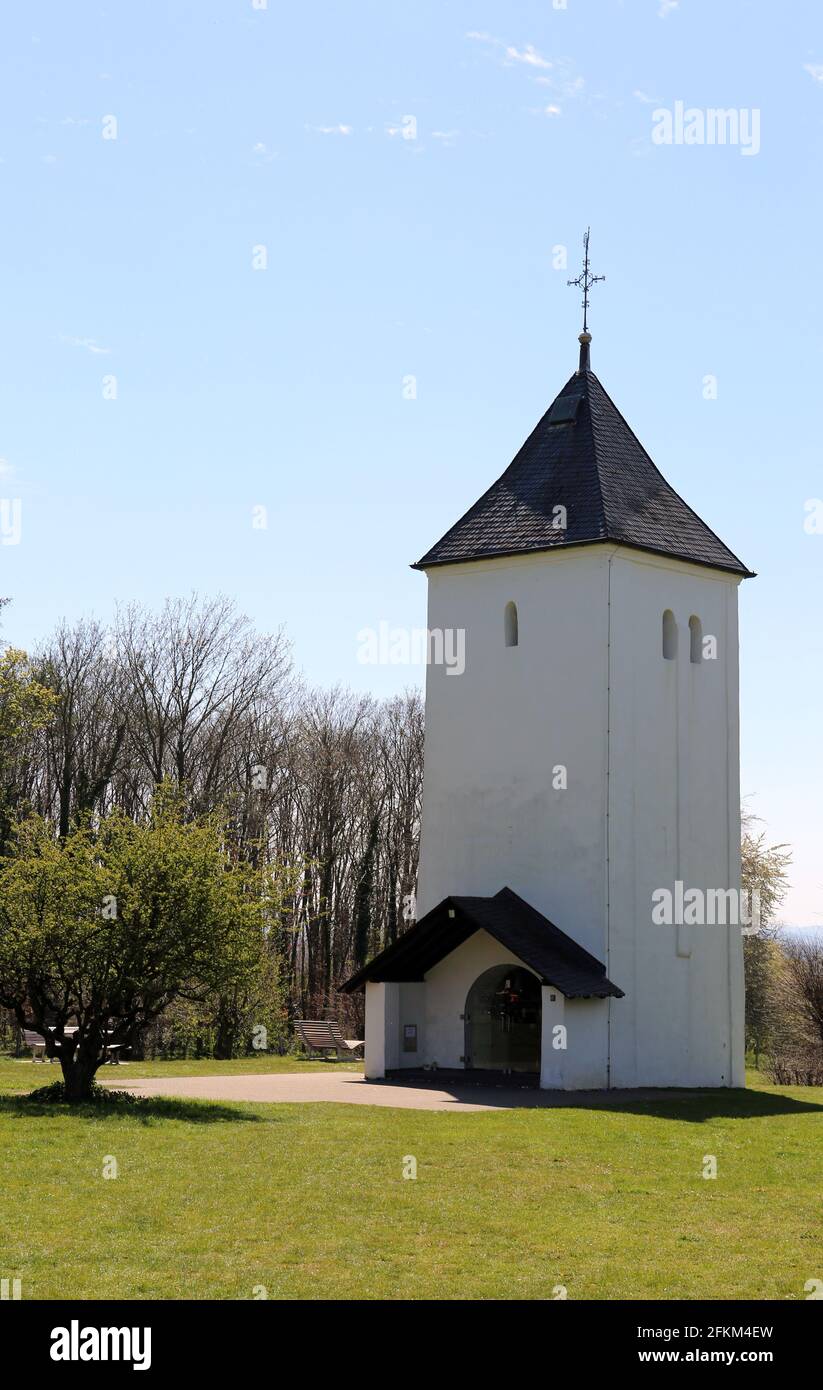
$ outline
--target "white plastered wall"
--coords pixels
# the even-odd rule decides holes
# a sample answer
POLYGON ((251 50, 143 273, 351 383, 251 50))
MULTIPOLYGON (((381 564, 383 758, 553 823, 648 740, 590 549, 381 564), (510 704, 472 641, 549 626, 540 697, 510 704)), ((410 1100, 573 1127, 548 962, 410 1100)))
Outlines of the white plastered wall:
POLYGON ((555 555, 537 555, 430 569, 428 627, 466 629, 466 668, 462 675, 449 675, 443 665, 427 669, 425 758, 418 917, 450 894, 493 894, 506 884, 602 960, 605 943, 605 820, 607 657, 608 650, 607 557, 601 547, 555 555), (504 646, 504 609, 510 599, 518 603, 519 645, 510 649, 504 646), (568 789, 552 787, 560 766, 567 768, 568 789))
POLYGON ((703 1086, 744 1085, 742 940, 739 926, 667 926, 652 924, 652 893, 681 881, 688 889, 740 889, 737 578, 624 550, 614 558, 611 575, 609 844, 608 969, 628 997, 611 1003, 611 1079, 614 1086, 658 1085, 703 1086), (691 662, 689 618, 700 618, 703 636, 717 639, 717 658, 691 662), (674 613, 678 630, 677 659, 662 660, 661 617, 666 608, 674 613))
MULTIPOLYGON (((610 545, 429 569, 429 627, 466 630, 466 670, 461 676, 431 665, 427 674, 426 745, 418 916, 450 894, 492 894, 506 883, 603 962, 627 998, 591 1004, 591 1028, 581 1022, 577 1038, 581 1074, 602 1075, 603 1037, 612 1039, 604 1071, 611 1085, 743 1085, 743 955, 738 927, 672 928, 651 925, 652 891, 682 881, 702 889, 739 887, 739 812, 736 576, 610 545), (694 665, 689 661, 689 616, 700 617, 704 634, 718 637, 718 659, 694 665), (662 613, 670 607, 679 627, 678 659, 662 660, 662 613), (510 600, 518 605, 519 645, 504 646, 504 610, 510 600), (567 787, 552 785, 565 767, 567 787)), ((426 1003, 427 1054, 445 1050, 448 1026, 435 1005, 426 1003)), ((450 1037, 447 1055, 461 1054, 450 1037)), ((574 1001, 575 1019, 588 1014, 574 1001)))

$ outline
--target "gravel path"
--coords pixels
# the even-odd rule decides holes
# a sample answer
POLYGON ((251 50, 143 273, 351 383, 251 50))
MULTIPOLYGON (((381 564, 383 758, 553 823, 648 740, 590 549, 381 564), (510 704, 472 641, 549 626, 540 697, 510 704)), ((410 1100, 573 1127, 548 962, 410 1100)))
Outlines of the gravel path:
MULTIPOLYGON (((422 1110, 473 1112, 515 1108, 547 1108, 604 1103, 609 1105, 673 1096, 671 1091, 577 1092, 543 1092, 539 1090, 438 1083, 415 1085, 388 1081, 368 1082, 358 1073, 289 1073, 156 1078, 119 1080, 107 1075, 105 1082, 116 1089, 127 1089, 146 1097, 158 1096, 221 1101, 289 1103, 300 1102, 329 1102, 422 1110)), ((675 1092, 684 1099, 689 1092, 675 1092)))

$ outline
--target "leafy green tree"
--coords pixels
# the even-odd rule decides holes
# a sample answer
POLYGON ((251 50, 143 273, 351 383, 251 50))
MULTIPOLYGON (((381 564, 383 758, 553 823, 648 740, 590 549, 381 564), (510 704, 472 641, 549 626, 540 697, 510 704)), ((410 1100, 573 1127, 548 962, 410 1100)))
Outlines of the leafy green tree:
POLYGON ((760 930, 743 938, 746 995, 745 1012, 746 1047, 755 1054, 755 1064, 759 1067, 761 1053, 770 1049, 779 1041, 786 1025, 785 1007, 784 957, 776 939, 778 929, 773 919, 789 885, 787 873, 792 857, 785 844, 767 845, 765 831, 757 829, 757 818, 745 812, 742 819, 741 858, 741 881, 743 889, 760 896, 760 930))
POLYGON ((262 952, 254 966, 228 988, 223 988, 200 1012, 213 1036, 213 1055, 220 1060, 247 1054, 249 1046, 263 1052, 275 1049, 283 1043, 286 1031, 286 1011, 281 990, 279 963, 270 951, 262 952))
POLYGON ((0 1004, 12 1011, 21 1027, 32 1025, 45 1036, 47 1054, 60 1060, 67 1100, 88 1099, 108 1044, 125 1043, 177 999, 200 1001, 241 991, 258 978, 268 947, 266 931, 275 874, 228 855, 221 825, 216 819, 185 820, 179 800, 161 790, 148 823, 138 824, 116 811, 95 826, 87 822, 60 840, 45 821, 34 817, 16 826, 12 852, 0 866, 0 1004))
POLYGON ((757 934, 744 938, 744 958, 746 997, 745 1018, 746 1048, 754 1054, 755 1067, 759 1068, 762 1053, 769 1053, 785 1038, 788 1020, 784 1005, 785 997, 785 959, 780 946, 773 936, 762 931, 757 934))
POLYGON ((57 700, 56 695, 35 679, 26 653, 20 649, 8 648, 0 656, 0 741, 13 740, 46 725, 52 717, 57 700))

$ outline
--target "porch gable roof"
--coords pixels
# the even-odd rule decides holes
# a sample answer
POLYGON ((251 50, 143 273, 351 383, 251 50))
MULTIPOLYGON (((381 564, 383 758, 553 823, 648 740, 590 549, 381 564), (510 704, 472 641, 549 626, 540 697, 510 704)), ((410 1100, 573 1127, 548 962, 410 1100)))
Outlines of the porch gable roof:
POLYGON ((566 997, 623 997, 623 992, 607 978, 604 965, 507 886, 491 897, 448 896, 391 945, 341 986, 342 992, 355 993, 369 982, 420 982, 426 973, 477 931, 483 929, 538 974, 543 984, 554 986, 566 997))

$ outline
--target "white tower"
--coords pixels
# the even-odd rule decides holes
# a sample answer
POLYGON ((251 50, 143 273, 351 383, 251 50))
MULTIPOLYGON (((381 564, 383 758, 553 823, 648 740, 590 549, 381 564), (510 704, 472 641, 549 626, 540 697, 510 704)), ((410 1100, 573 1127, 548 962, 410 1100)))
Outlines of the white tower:
POLYGON ((589 333, 583 332, 579 366, 503 475, 419 562, 429 581, 428 629, 465 631, 465 670, 431 663, 427 676, 423 814, 417 926, 348 984, 367 989, 367 1074, 426 1063, 446 1069, 481 1065, 518 1070, 518 1055, 487 1041, 495 1028, 527 1028, 509 1001, 518 991, 502 978, 520 962, 542 997, 538 1016, 540 1085, 565 1087, 734 1086, 744 1085, 742 944, 737 908, 740 866, 737 587, 750 572, 667 484, 589 367, 589 333), (488 976, 490 990, 471 993, 474 981, 488 976))

